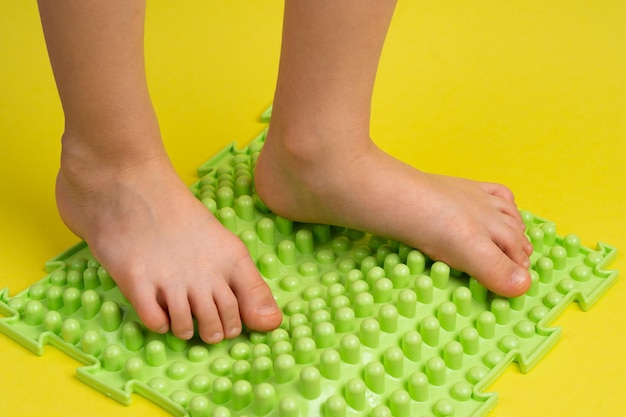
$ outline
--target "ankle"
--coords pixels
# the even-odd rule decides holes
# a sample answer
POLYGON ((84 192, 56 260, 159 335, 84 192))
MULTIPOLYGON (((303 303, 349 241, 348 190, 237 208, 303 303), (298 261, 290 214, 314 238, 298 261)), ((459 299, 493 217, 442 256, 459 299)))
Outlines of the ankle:
POLYGON ((331 157, 338 154, 348 155, 364 147, 368 147, 371 141, 369 134, 369 117, 365 114, 361 114, 357 112, 339 111, 335 108, 331 109, 324 108, 320 109, 308 108, 304 111, 300 109, 294 109, 277 102, 274 106, 266 143, 269 143, 276 147, 290 159, 298 164, 308 165, 326 161, 331 157))
POLYGON ((314 126, 306 126, 302 128, 292 127, 284 128, 271 123, 264 146, 265 156, 269 155, 273 163, 283 167, 285 172, 304 177, 315 177, 321 174, 325 177, 362 156, 370 152, 375 145, 371 140, 367 131, 361 132, 356 129, 318 129, 314 126))
POLYGON ((343 141, 339 138, 335 147, 327 135, 319 139, 321 144, 310 147, 299 145, 306 142, 312 137, 305 138, 301 143, 297 139, 302 136, 287 138, 277 135, 278 131, 268 132, 268 137, 256 165, 255 182, 257 192, 269 208, 278 215, 300 221, 329 223, 333 221, 332 216, 328 216, 328 206, 336 203, 338 197, 344 198, 353 193, 354 182, 349 179, 355 176, 363 178, 363 164, 367 166, 377 150, 375 144, 366 135, 366 140, 350 141, 343 141))
POLYGON ((159 136, 149 140, 144 137, 136 138, 119 136, 112 139, 103 135, 96 135, 86 138, 78 134, 65 132, 62 137, 62 144, 60 172, 66 179, 73 180, 83 177, 111 177, 145 164, 150 161, 161 159, 168 160, 165 151, 159 136))

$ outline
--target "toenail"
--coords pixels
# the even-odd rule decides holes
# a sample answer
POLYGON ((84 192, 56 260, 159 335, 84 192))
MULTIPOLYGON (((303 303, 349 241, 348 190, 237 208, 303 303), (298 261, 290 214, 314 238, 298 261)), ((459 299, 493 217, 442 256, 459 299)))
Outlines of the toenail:
POLYGON ((158 329, 157 333, 163 334, 167 332, 169 330, 169 326, 167 325, 163 325, 158 329))
POLYGON ((525 270, 520 269, 516 269, 513 273, 511 277, 511 281, 514 286, 516 287, 520 287, 524 285, 527 279, 527 275, 525 270))
POLYGON ((209 343, 218 343, 223 340, 223 334, 219 332, 217 332, 210 336, 208 340, 209 343))
POLYGON ((190 339, 193 335, 193 330, 189 330, 180 334, 179 338, 185 340, 186 340, 190 339))
POLYGON ((227 333, 229 337, 235 337, 241 333, 241 328, 237 327, 230 329, 227 333))
POLYGON ((264 304, 259 307, 256 310, 258 314, 263 315, 270 315, 276 313, 278 310, 276 305, 274 304, 264 304))

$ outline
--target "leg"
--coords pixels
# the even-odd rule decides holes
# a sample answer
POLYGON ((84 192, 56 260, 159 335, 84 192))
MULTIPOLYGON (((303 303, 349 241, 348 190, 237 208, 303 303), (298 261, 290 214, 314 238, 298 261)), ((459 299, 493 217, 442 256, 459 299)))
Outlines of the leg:
POLYGON ((193 335, 193 315, 197 318, 200 336, 211 344, 238 335, 242 328, 241 319, 253 330, 271 330, 280 324, 281 315, 268 288, 258 273, 242 242, 224 228, 193 196, 177 176, 165 152, 146 84, 143 55, 143 27, 146 1, 111 0, 86 2, 74 1, 40 0, 39 6, 50 57, 65 116, 65 130, 62 140, 61 166, 57 180, 57 203, 61 217, 71 230, 87 241, 94 255, 113 276, 122 292, 134 306, 145 325, 152 330, 165 333, 170 327, 176 336, 187 339, 193 335))
POLYGON ((278 214, 298 220, 341 225, 395 238, 422 250, 432 257, 471 274, 492 290, 507 296, 519 295, 529 287, 530 279, 527 269, 532 248, 523 233, 523 224, 510 191, 503 186, 427 174, 406 165, 384 153, 369 138, 371 97, 379 58, 396 0, 297 1, 287 0, 280 66, 270 130, 256 169, 257 189, 268 206, 278 214))

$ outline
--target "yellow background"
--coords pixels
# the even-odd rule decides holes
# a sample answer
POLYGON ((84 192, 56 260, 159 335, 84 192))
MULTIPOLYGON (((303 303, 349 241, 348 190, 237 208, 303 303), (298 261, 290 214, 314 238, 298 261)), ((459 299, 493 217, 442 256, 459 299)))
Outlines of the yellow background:
MULTIPOLYGON (((556 222, 559 234, 577 233, 587 247, 601 239, 626 251, 626 23, 626 3, 622 0, 586 1, 400 0, 382 59, 375 92, 372 135, 383 148, 423 170, 507 183, 516 193, 519 206, 556 222)), ((147 54, 149 82, 168 149, 180 175, 189 183, 194 181, 195 168, 232 140, 244 145, 262 129, 257 117, 271 103, 279 52, 283 2, 250 0, 174 1, 150 1, 147 22, 147 54)), ((34 1, 1 0, 0 11, 0 288, 9 287, 14 295, 44 276, 43 263, 77 242, 56 215, 53 192, 63 121, 34 1)), ((561 342, 528 374, 522 375, 514 364, 489 388, 501 395, 493 416, 623 416, 626 373, 624 300, 626 289, 623 278, 587 313, 572 305, 555 323, 563 327, 561 342)), ((0 414, 10 416, 164 416, 168 414, 137 395, 128 409, 77 381, 73 370, 80 365, 49 346, 40 358, 6 338, 0 336, 0 414)), ((626 272, 622 254, 611 266, 626 272)))

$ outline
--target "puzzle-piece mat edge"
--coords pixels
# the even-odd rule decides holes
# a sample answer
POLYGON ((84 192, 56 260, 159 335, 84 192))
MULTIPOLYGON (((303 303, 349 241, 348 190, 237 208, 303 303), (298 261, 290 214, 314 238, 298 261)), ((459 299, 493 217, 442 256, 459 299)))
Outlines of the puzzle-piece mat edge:
MULTIPOLYGON (((557 342, 561 332, 559 327, 552 328, 546 327, 573 301, 577 301, 583 311, 587 310, 607 291, 617 278, 617 271, 604 271, 605 267, 612 262, 616 254, 616 249, 609 245, 600 242, 596 249, 604 254, 602 261, 594 267, 598 275, 604 275, 605 283, 587 296, 580 291, 569 292, 559 303, 560 308, 551 309, 550 314, 537 323, 537 332, 543 332, 549 336, 549 343, 543 346, 534 356, 526 357, 518 351, 510 351, 502 361, 490 371, 486 377, 474 386, 474 398, 485 403, 474 415, 485 415, 497 404, 497 393, 483 393, 483 388, 489 385, 513 362, 517 362, 524 373, 529 371, 557 342)), ((42 355, 44 344, 50 344, 87 366, 77 369, 79 379, 96 389, 124 404, 130 404, 132 392, 136 392, 154 402, 174 415, 187 415, 186 411, 143 383, 130 380, 122 390, 113 390, 92 376, 90 371, 100 367, 99 361, 73 346, 69 346, 56 335, 43 334, 35 341, 21 335, 5 324, 19 318, 17 313, 5 304, 8 300, 8 290, 1 290, 0 295, 0 313, 9 317, 0 321, 0 330, 38 355, 42 355)), ((46 263, 46 270, 49 274, 64 264, 63 260, 82 250, 87 245, 80 243, 46 263)), ((198 169, 201 175, 207 165, 229 155, 235 148, 231 144, 198 169)), ((549 222, 534 215, 533 222, 538 224, 549 222)), ((265 131, 253 141, 264 139, 265 131)))

